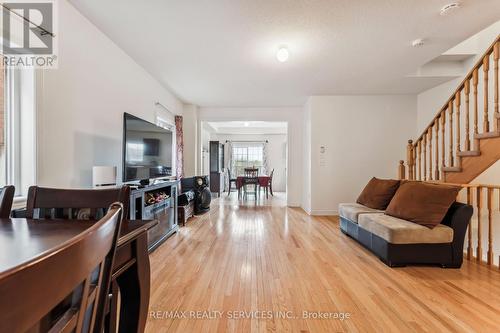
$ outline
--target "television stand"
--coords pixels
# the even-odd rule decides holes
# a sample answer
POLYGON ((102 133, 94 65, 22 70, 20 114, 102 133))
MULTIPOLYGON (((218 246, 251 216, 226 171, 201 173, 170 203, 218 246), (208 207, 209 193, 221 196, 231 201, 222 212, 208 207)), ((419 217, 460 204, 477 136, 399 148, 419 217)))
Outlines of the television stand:
POLYGON ((177 210, 178 204, 177 200, 179 184, 179 180, 167 181, 155 184, 132 189, 130 197, 130 220, 156 220, 160 223, 148 231, 148 248, 150 252, 155 249, 164 242, 167 238, 178 230, 178 221, 177 210))

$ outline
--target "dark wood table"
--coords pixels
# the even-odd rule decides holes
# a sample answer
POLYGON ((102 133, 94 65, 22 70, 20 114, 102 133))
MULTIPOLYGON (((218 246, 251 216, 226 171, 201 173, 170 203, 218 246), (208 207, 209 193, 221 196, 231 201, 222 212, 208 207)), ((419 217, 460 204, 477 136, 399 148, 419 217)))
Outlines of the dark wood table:
MULTIPOLYGON (((157 221, 124 221, 118 242, 112 279, 112 289, 113 297, 110 303, 110 315, 106 321, 111 331, 115 330, 117 325, 119 332, 143 332, 146 324, 149 301, 150 285, 150 271, 147 244, 147 231, 158 223, 157 221), (114 320, 117 316, 117 292, 119 288, 120 294, 119 324, 114 320)), ((74 237, 89 227, 96 221, 64 220, 35 220, 20 218, 0 219, 0 279, 10 271, 23 266, 36 259, 40 259, 51 254, 58 245, 74 237)))
MULTIPOLYGON (((252 179, 257 178, 257 185, 259 186, 263 186, 264 184, 268 184, 270 179, 270 176, 266 175, 260 175, 256 177, 238 176, 237 175, 236 181, 236 185, 238 192, 238 199, 241 195, 241 189, 244 185, 245 183, 245 179, 249 179, 248 178, 252 179)), ((271 193, 272 195, 272 190, 271 193)))

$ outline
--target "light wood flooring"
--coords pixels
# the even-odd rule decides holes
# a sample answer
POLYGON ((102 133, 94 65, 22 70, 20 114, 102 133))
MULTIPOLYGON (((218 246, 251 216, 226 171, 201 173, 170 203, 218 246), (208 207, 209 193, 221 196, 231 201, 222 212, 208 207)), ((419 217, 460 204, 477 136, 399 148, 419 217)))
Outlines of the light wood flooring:
POLYGON ((215 201, 209 214, 191 220, 151 255, 152 281, 149 317, 146 332, 422 332, 500 332, 500 272, 466 261, 461 269, 444 269, 436 267, 419 267, 389 268, 360 245, 340 232, 337 217, 311 217, 298 208, 286 208, 283 194, 268 200, 239 202, 235 193, 215 201), (320 315, 333 317, 326 319, 304 318, 304 310, 308 316, 320 315), (337 317, 350 315, 343 320, 337 317))

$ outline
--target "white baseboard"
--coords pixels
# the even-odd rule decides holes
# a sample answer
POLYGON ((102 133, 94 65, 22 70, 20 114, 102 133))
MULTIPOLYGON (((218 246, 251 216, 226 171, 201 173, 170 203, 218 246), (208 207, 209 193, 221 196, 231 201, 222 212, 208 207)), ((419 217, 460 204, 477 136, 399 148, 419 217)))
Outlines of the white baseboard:
POLYGON ((309 215, 318 216, 334 216, 338 215, 338 211, 336 210, 314 210, 314 209, 310 211, 309 215))
POLYGON ((309 215, 311 215, 311 210, 306 208, 301 205, 300 208, 303 208, 301 209, 309 215))

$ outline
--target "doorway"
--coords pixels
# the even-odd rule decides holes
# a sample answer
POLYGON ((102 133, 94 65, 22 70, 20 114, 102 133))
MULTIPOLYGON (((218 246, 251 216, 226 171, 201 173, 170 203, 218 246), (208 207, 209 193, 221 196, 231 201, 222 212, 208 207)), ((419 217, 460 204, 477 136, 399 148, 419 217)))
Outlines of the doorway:
POLYGON ((216 141, 224 146, 224 152, 222 176, 224 180, 223 190, 220 195, 221 202, 235 204, 286 205, 288 152, 288 122, 260 121, 202 121, 200 125, 201 130, 200 135, 201 164, 202 174, 210 176, 210 142, 216 141), (253 187, 250 195, 249 185, 242 188, 242 179, 245 175, 245 168, 257 169, 261 186, 257 186, 256 195, 253 187), (269 178, 270 184, 266 186, 266 177, 269 178))

